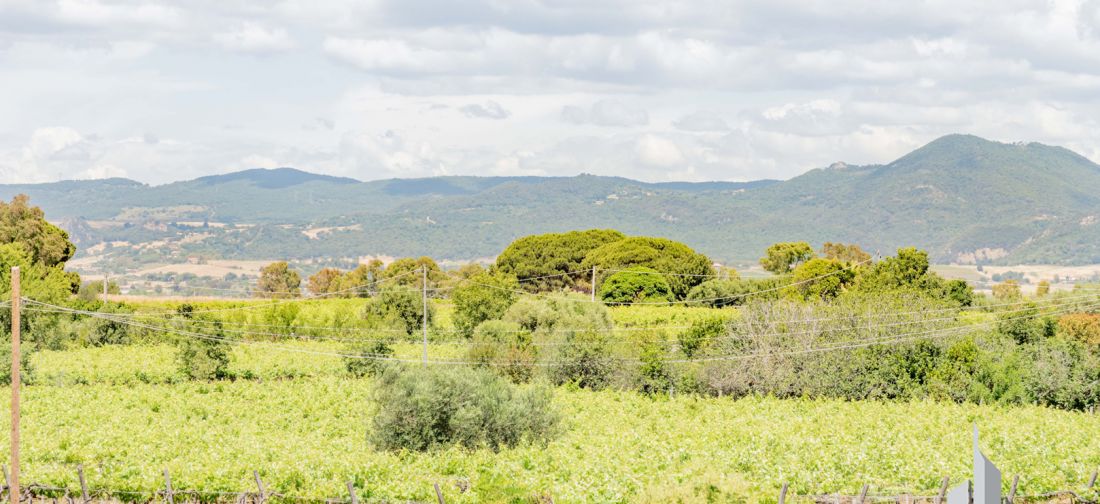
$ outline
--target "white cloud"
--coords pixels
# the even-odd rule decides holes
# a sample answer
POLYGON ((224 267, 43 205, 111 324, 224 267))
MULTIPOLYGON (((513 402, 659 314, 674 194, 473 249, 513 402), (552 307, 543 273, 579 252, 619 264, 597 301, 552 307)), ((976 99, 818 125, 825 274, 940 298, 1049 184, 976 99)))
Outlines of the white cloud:
POLYGON ((670 168, 679 166, 685 161, 683 153, 676 144, 665 138, 651 134, 646 134, 639 138, 636 145, 636 153, 639 161, 644 164, 652 166, 670 168))
POLYGON ((719 116, 713 113, 705 111, 698 111, 682 117, 674 122, 673 125, 680 130, 700 132, 717 132, 730 130, 728 124, 719 116))
POLYGON ((255 53, 269 53, 285 51, 294 47, 294 42, 286 30, 282 28, 270 28, 258 23, 250 21, 245 21, 235 30, 214 35, 214 40, 223 47, 230 50, 255 53))
POLYGON ((624 102, 617 100, 604 99, 596 102, 588 109, 570 105, 562 108, 561 117, 568 122, 579 124, 593 124, 602 126, 623 127, 646 126, 649 121, 648 113, 643 109, 632 106, 624 102))
POLYGON ((510 116, 510 112, 502 107, 499 103, 490 100, 482 104, 467 104, 458 109, 467 117, 497 119, 504 119, 510 116))

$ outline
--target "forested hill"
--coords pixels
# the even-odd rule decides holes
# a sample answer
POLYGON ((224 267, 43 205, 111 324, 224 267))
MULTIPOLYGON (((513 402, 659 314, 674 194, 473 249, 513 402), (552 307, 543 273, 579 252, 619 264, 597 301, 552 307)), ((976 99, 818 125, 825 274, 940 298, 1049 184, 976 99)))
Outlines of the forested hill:
POLYGON ((757 257, 770 242, 790 240, 855 242, 870 250, 890 251, 899 246, 914 245, 928 249, 938 261, 987 262, 1100 263, 1100 166, 1067 149, 1039 144, 1006 144, 963 135, 950 134, 885 165, 851 166, 839 162, 786 181, 683 183, 654 184, 613 177, 444 177, 363 182, 290 169, 252 170, 157 186, 121 179, 0 186, 0 198, 26 193, 85 250, 103 241, 126 242, 114 252, 139 254, 138 244, 164 239, 171 246, 140 249, 140 254, 200 255, 231 258, 293 258, 379 254, 464 259, 493 256, 518 235, 598 227, 679 239, 720 260, 757 257))

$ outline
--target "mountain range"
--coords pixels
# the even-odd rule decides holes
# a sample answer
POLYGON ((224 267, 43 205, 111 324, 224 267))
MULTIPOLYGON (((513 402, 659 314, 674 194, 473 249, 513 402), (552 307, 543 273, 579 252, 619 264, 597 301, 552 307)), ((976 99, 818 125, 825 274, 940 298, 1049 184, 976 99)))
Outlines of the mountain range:
POLYGON ((24 193, 45 210, 48 218, 67 229, 85 255, 107 253, 143 264, 191 256, 249 259, 423 255, 456 260, 492 257, 516 237, 536 233, 593 228, 614 228, 629 234, 664 236, 682 241, 720 261, 755 259, 772 242, 793 240, 854 242, 885 255, 902 246, 924 247, 938 262, 1100 264, 1100 166, 1067 149, 1035 143, 999 143, 968 135, 947 135, 887 164, 857 166, 838 163, 784 181, 647 183, 624 178, 583 175, 572 177, 441 177, 363 182, 286 168, 250 170, 155 186, 126 179, 71 181, 41 184, 0 185, 0 198, 24 193))

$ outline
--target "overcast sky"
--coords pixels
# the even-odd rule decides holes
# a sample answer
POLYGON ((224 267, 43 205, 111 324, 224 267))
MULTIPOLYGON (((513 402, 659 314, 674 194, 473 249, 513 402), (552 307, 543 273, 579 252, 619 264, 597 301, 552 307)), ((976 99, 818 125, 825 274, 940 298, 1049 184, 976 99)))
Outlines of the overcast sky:
POLYGON ((1100 162, 1100 1, 796 1, 434 0, 289 0, 266 5, 230 0, 159 2, 88 0, 0 0, 0 183, 117 176, 158 183, 248 168, 286 166, 361 179, 442 175, 618 175, 651 181, 785 178, 838 161, 853 163, 887 162, 943 134, 963 131, 1002 141, 1036 141, 1066 146, 1100 162))

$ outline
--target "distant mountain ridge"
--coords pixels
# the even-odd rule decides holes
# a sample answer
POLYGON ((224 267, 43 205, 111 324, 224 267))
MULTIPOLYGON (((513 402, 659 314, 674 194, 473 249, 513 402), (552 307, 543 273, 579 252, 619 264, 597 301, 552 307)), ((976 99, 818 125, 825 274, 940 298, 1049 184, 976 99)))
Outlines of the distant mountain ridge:
POLYGON ((941 262, 1100 263, 1100 166, 1067 149, 1035 143, 1005 144, 969 135, 947 135, 887 164, 858 166, 837 163, 785 181, 645 183, 624 178, 583 175, 572 177, 440 177, 363 182, 287 168, 249 170, 154 186, 123 179, 72 181, 32 185, 0 185, 0 198, 24 192, 54 220, 70 227, 83 250, 106 241, 132 244, 111 253, 141 256, 146 261, 193 255, 232 258, 354 257, 367 254, 420 255, 461 260, 494 255, 513 239, 526 234, 598 227, 680 239, 719 260, 756 258, 770 242, 792 240, 854 242, 885 254, 902 245, 925 247, 941 262), (159 251, 138 250, 138 245, 158 239, 172 245, 159 251))

